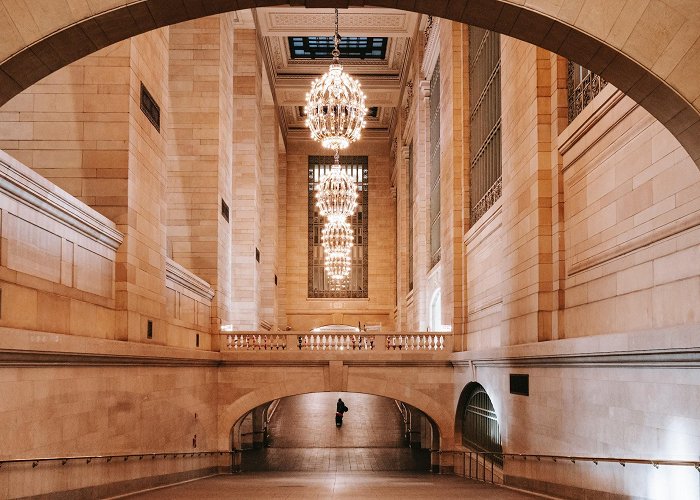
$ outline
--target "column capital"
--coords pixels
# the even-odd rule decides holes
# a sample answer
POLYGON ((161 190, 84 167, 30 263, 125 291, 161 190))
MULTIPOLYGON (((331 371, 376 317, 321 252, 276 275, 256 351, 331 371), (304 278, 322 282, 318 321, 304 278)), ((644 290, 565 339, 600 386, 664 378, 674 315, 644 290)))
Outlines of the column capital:
POLYGON ((425 98, 429 98, 431 93, 430 88, 430 81, 425 79, 421 79, 419 83, 419 89, 421 97, 425 98))

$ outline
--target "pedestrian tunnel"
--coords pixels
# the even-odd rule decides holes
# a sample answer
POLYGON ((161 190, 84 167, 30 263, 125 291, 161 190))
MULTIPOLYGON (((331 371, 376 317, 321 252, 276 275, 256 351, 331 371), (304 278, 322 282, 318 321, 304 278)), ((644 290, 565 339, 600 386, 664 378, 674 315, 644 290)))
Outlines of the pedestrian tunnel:
POLYGON ((439 431, 432 419, 415 407, 386 397, 359 393, 339 392, 320 392, 285 397, 258 406, 239 419, 231 429, 231 445, 233 450, 238 450, 236 467, 241 471, 295 471, 318 472, 349 471, 431 471, 431 451, 439 447, 439 431), (336 426, 336 410, 339 397, 348 408, 341 427, 336 426))

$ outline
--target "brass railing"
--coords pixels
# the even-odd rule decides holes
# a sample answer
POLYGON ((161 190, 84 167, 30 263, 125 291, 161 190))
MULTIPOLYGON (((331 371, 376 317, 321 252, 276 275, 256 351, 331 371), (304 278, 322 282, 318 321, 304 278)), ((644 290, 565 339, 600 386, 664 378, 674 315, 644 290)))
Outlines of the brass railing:
POLYGON ((0 458, 0 470, 4 465, 13 464, 31 463, 33 468, 38 467, 41 463, 48 462, 60 462, 62 466, 73 462, 83 462, 87 464, 97 463, 126 462, 130 460, 140 461, 145 459, 149 459, 153 460, 157 459, 194 458, 231 455, 233 464, 233 455, 241 452, 238 449, 231 451, 193 451, 132 453, 126 454, 84 455, 72 456, 61 456, 30 458, 0 458))
POLYGON ((503 469, 498 462, 505 464, 507 460, 516 461, 527 461, 559 463, 591 463, 595 465, 606 463, 618 464, 623 467, 629 464, 649 465, 657 469, 661 466, 693 467, 700 472, 700 460, 641 459, 637 458, 599 457, 572 455, 529 454, 515 453, 481 452, 465 450, 435 450, 431 452, 438 455, 440 465, 451 467, 454 474, 470 479, 497 484, 503 484, 503 469), (442 459, 442 455, 448 455, 453 458, 449 461, 442 459))

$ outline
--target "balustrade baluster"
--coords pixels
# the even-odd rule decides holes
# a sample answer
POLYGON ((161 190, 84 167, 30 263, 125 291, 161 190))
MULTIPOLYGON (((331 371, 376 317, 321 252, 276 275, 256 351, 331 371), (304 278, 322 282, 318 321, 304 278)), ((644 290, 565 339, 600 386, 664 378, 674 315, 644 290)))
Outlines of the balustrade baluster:
POLYGON ((445 336, 443 335, 441 335, 439 339, 439 348, 440 350, 444 350, 444 346, 445 336))

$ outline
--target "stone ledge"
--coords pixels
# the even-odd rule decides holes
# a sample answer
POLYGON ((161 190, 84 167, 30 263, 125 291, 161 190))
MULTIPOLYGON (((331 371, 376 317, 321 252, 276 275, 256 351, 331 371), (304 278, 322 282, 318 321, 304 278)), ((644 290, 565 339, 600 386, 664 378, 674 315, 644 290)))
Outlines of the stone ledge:
POLYGON ((184 288, 198 297, 206 301, 211 302, 215 294, 210 284, 170 258, 166 258, 166 284, 169 281, 184 288))
POLYGON ((480 351, 465 351, 452 354, 451 361, 454 367, 478 366, 592 367, 689 368, 695 369, 700 368, 700 344, 696 338, 700 325, 691 325, 654 330, 617 333, 494 348, 480 351))
POLYGON ((4 152, 0 150, 0 191, 14 199, 68 226, 91 239, 107 246, 116 251, 124 239, 124 235, 116 229, 116 225, 108 219, 48 181, 4 152))

